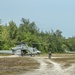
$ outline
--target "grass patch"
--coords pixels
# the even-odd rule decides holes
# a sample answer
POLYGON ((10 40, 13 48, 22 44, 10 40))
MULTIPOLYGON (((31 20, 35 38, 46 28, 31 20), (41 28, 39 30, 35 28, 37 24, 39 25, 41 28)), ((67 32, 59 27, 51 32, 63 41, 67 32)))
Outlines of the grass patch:
POLYGON ((62 64, 62 68, 69 68, 67 67, 71 66, 72 63, 75 63, 75 54, 53 54, 53 57, 63 57, 61 58, 52 58, 52 60, 58 63, 62 64))
POLYGON ((5 54, 1 53, 3 54, 0 53, 0 56, 8 56, 12 54, 5 54))
POLYGON ((11 75, 9 74, 14 75, 16 75, 14 74, 25 72, 29 70, 36 69, 39 67, 39 63, 33 59, 28 57, 17 57, 15 58, 0 58, 0 75, 11 75))
POLYGON ((52 57, 62 57, 67 58, 65 57, 70 58, 75 58, 75 54, 52 54, 52 57))

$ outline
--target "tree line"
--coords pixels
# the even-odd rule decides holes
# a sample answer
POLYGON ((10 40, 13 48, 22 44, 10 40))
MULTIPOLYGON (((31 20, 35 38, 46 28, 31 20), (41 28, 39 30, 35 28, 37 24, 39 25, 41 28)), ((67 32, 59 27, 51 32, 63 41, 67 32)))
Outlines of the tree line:
POLYGON ((58 30, 55 31, 55 32, 52 30, 48 32, 49 31, 40 31, 38 27, 37 29, 37 27, 35 23, 36 22, 30 22, 30 20, 28 19, 23 18, 22 17, 21 22, 19 25, 15 25, 17 24, 13 21, 11 21, 7 24, 4 24, 4 26, 1 22, 1 18, 0 21, 0 50, 12 50, 10 49, 16 45, 16 44, 25 43, 29 46, 33 47, 37 47, 36 48, 44 53, 45 53, 49 52, 47 51, 50 50, 54 53, 63 53, 66 51, 64 50, 74 51, 75 49, 75 37, 71 37, 67 39, 64 37, 63 38, 62 31, 58 30))

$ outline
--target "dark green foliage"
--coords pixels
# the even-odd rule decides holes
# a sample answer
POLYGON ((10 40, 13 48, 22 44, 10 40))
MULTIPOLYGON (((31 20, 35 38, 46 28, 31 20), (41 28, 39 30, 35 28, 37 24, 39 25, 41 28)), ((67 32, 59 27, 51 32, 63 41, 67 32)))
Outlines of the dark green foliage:
POLYGON ((3 43, 2 36, 2 25, 0 23, 0 50, 2 50, 3 43))
POLYGON ((9 35, 11 39, 15 39, 17 34, 17 28, 16 24, 12 21, 10 21, 9 24, 9 35))
POLYGON ((62 36, 62 32, 60 30, 56 30, 55 33, 52 29, 51 32, 46 32, 48 31, 44 32, 42 31, 40 32, 35 23, 36 22, 30 22, 29 19, 25 19, 23 18, 21 19, 21 23, 20 25, 16 25, 16 23, 12 21, 9 22, 9 25, 1 25, 0 23, 0 50, 3 49, 11 49, 11 47, 15 46, 18 42, 18 44, 21 43, 25 43, 30 46, 35 47, 39 50, 41 50, 43 54, 44 53, 48 53, 48 50, 51 50, 53 54, 54 53, 62 53, 66 50, 65 49, 72 51, 74 51, 75 49, 75 37, 73 37, 66 39, 66 38, 62 36))

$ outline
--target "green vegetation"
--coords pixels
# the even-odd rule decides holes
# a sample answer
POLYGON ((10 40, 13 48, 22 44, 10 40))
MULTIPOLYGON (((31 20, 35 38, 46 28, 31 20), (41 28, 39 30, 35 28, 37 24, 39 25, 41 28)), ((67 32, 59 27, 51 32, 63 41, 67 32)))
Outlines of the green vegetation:
POLYGON ((9 49, 10 51, 11 47, 12 47, 16 45, 16 44, 23 43, 27 43, 27 45, 34 47, 35 47, 40 50, 44 53, 47 53, 49 48, 53 53, 64 53, 65 49, 72 51, 74 51, 75 49, 75 37, 71 37, 67 39, 66 38, 62 36, 62 31, 58 30, 55 31, 55 32, 52 30, 48 32, 47 31, 45 32, 39 30, 36 25, 35 22, 30 22, 29 19, 25 19, 23 18, 22 17, 21 22, 19 25, 15 25, 17 24, 13 21, 10 21, 9 24, 4 24, 6 25, 1 24, 1 18, 0 21, 0 50, 7 50, 9 49))

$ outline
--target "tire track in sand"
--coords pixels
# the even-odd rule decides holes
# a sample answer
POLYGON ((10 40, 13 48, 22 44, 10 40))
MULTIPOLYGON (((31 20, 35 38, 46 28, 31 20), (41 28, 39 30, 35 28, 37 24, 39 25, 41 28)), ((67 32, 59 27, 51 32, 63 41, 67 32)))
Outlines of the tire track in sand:
MULTIPOLYGON (((72 67, 72 65, 70 69, 70 66, 68 69, 63 69, 61 66, 61 64, 55 62, 49 59, 41 58, 43 57, 37 58, 39 57, 34 57, 34 59, 38 61, 40 64, 40 65, 39 69, 34 69, 36 70, 26 72, 25 74, 20 74, 23 75, 75 75, 75 73, 71 73, 70 70, 71 69, 73 69, 75 68, 75 66, 72 67), (52 65, 50 68, 49 65, 52 65), (51 63, 52 64, 47 64, 49 63, 51 63), (48 62, 48 63, 47 63, 47 62, 48 62)), ((73 72, 75 72, 74 70, 73 72)))

